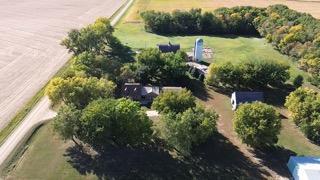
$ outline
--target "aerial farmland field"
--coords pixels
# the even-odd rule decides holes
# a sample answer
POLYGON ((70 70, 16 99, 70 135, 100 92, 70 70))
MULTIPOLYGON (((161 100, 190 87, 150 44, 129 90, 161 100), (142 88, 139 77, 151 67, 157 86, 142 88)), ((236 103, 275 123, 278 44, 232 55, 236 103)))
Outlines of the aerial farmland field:
POLYGON ((104 16, 110 17, 121 5, 124 1, 103 0, 82 1, 62 1, 64 0, 54 1, 46 0, 26 1, 22 2, 17 0, 11 1, 1 1, 0 12, 0 103, 0 129, 2 130, 10 121, 15 115, 49 80, 67 61, 70 56, 64 48, 60 44, 61 39, 66 36, 68 31, 72 28, 76 28, 94 21, 97 17, 104 16))
MULTIPOLYGON (((287 90, 276 89, 271 93, 273 99, 267 102, 273 108, 281 114, 281 120, 282 128, 278 136, 279 141, 266 151, 252 148, 238 138, 233 128, 234 111, 231 110, 229 92, 225 92, 206 86, 198 80, 190 79, 190 81, 195 80, 198 86, 191 90, 196 98, 197 103, 201 104, 208 109, 214 109, 219 115, 216 126, 218 130, 207 141, 195 149, 190 158, 179 158, 176 154, 151 145, 141 149, 124 147, 108 146, 102 154, 92 154, 82 151, 80 152, 71 140, 63 141, 53 129, 52 123, 45 124, 33 135, 25 149, 6 170, 4 174, 6 178, 11 179, 102 179, 106 178, 117 179, 209 179, 215 178, 228 179, 278 179, 290 177, 286 164, 290 155, 315 156, 320 156, 320 146, 309 141, 290 119, 288 110, 281 104, 273 104, 272 100, 284 100, 287 90), (43 166, 51 167, 51 171, 46 171, 43 166)), ((193 8, 201 8, 205 11, 210 11, 220 7, 229 7, 247 5, 261 7, 280 3, 298 11, 310 13, 315 17, 320 18, 320 1, 253 0, 242 1, 236 0, 187 0, 135 0, 125 15, 115 27, 114 35, 119 38, 122 43, 137 51, 141 51, 147 48, 156 48, 159 43, 179 43, 184 51, 192 51, 195 39, 199 37, 204 40, 204 46, 213 49, 213 58, 206 60, 206 63, 223 63, 227 61, 239 63, 246 59, 263 59, 276 61, 290 65, 290 73, 292 78, 299 74, 308 78, 307 73, 302 71, 297 67, 297 63, 294 59, 282 54, 263 38, 255 37, 229 35, 221 36, 167 36, 146 32, 144 28, 144 24, 138 13, 147 10, 153 10, 170 12, 176 9, 185 10, 193 8)), ((292 84, 292 79, 285 83, 292 84)), ((152 125, 157 125, 155 120, 152 125)))

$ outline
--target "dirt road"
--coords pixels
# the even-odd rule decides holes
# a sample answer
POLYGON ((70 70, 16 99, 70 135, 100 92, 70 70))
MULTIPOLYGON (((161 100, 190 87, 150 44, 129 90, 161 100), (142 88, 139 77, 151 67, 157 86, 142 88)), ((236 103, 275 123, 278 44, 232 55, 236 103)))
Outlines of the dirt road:
POLYGON ((78 28, 86 24, 93 22, 97 17, 104 16, 110 17, 126 0, 53 0, 0 0, 0 130, 4 127, 23 105, 60 69, 70 56, 65 49, 58 44, 71 28, 78 28))

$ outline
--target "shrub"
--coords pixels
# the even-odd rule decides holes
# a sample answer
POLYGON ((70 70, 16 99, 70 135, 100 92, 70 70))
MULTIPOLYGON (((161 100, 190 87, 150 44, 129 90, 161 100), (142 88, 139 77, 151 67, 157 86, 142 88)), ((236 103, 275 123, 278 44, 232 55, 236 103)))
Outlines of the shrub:
POLYGON ((294 78, 293 83, 293 85, 297 88, 301 86, 302 86, 304 79, 302 75, 298 75, 294 78))
POLYGON ((291 117, 293 121, 302 131, 309 139, 317 143, 320 143, 320 94, 318 93, 313 90, 306 88, 298 88, 298 89, 291 93, 290 94, 286 99, 285 107, 286 106, 290 112, 291 117))
POLYGON ((279 63, 273 61, 263 60, 248 60, 238 64, 234 64, 227 62, 220 64, 212 64, 210 65, 206 79, 206 83, 209 85, 221 87, 226 88, 238 89, 243 88, 249 89, 258 88, 263 88, 268 86, 272 86, 276 87, 281 86, 289 79, 289 66, 285 64, 279 63))

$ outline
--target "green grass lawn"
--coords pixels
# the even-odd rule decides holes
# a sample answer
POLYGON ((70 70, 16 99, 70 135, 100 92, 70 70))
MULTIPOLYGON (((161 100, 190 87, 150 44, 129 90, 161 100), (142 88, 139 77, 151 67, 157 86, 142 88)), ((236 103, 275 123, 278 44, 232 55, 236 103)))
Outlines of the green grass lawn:
POLYGON ((121 41, 123 43, 131 47, 136 50, 147 48, 154 48, 157 44, 170 42, 175 43, 179 43, 182 49, 186 51, 191 51, 194 44, 195 39, 199 37, 204 38, 204 46, 212 48, 214 53, 213 59, 208 60, 208 62, 219 63, 227 61, 235 62, 240 62, 245 59, 252 58, 259 59, 268 59, 278 61, 289 64, 291 67, 290 72, 293 78, 298 74, 303 74, 301 75, 306 76, 306 74, 298 69, 294 62, 289 59, 289 57, 281 54, 262 38, 250 37, 228 36, 174 36, 168 37, 146 32, 143 27, 143 23, 139 22, 135 23, 129 23, 122 20, 116 27, 115 34, 121 41))
POLYGON ((282 122, 282 129, 280 133, 279 138, 278 144, 294 152, 298 155, 311 156, 320 156, 320 146, 318 146, 310 142, 294 124, 287 119, 283 119, 282 122))
POLYGON ((62 140, 56 135, 54 133, 51 124, 46 124, 39 129, 33 136, 30 140, 27 146, 27 149, 21 158, 20 158, 13 164, 7 169, 8 173, 6 178, 9 179, 97 179, 95 176, 90 174, 86 175, 82 175, 68 163, 68 157, 65 156, 66 150, 72 143, 67 143, 62 140))

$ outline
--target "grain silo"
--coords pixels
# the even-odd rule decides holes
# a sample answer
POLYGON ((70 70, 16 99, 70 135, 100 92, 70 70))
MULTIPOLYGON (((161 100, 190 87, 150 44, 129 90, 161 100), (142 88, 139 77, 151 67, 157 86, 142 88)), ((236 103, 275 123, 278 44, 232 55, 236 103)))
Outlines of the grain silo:
POLYGON ((203 57, 202 58, 203 48, 203 39, 199 38, 197 38, 195 42, 194 55, 194 60, 197 62, 201 62, 203 57))

